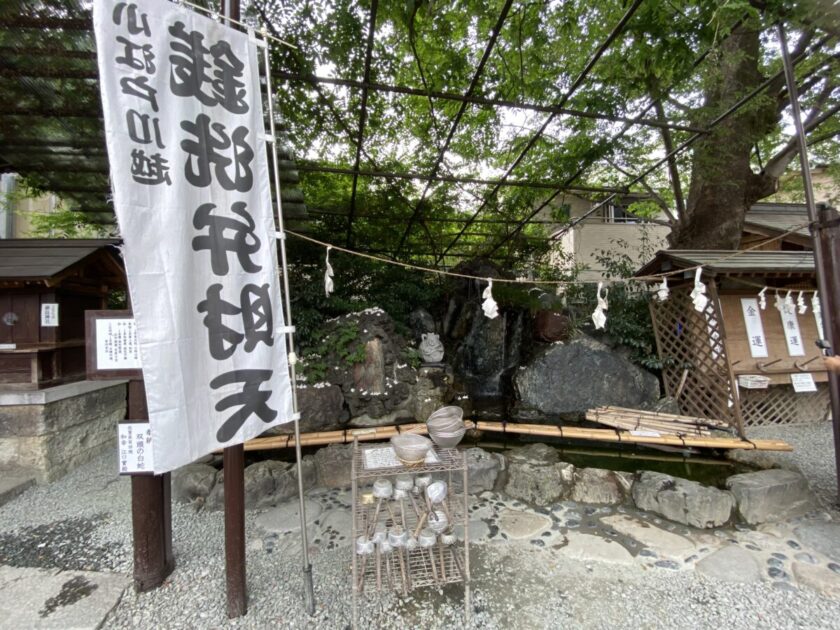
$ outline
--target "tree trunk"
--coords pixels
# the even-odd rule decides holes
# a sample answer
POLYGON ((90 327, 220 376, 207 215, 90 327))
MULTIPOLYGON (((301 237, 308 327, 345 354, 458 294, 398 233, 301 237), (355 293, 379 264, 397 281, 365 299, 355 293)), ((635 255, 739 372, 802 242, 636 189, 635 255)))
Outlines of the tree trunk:
MULTIPOLYGON (((750 157, 753 146, 778 123, 780 115, 772 87, 768 96, 760 97, 749 104, 744 111, 727 119, 696 143, 692 159, 692 173, 685 215, 681 216, 670 237, 671 247, 681 249, 737 249, 740 242, 746 211, 757 201, 775 192, 778 177, 753 173, 750 166, 750 157)), ((724 41, 717 64, 709 64, 715 74, 709 78, 705 96, 704 111, 710 119, 720 114, 764 80, 758 68, 759 42, 759 28, 748 23, 741 26, 724 41)))

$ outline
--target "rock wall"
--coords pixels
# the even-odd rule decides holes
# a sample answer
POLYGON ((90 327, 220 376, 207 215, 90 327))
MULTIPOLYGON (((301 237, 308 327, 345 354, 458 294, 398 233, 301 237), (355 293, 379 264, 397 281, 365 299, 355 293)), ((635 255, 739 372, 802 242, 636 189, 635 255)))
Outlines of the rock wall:
POLYGON ((126 414, 126 384, 119 383, 82 381, 34 392, 18 392, 0 393, 0 470, 18 474, 32 474, 39 482, 52 481, 91 459, 107 448, 116 448, 116 425, 126 414))

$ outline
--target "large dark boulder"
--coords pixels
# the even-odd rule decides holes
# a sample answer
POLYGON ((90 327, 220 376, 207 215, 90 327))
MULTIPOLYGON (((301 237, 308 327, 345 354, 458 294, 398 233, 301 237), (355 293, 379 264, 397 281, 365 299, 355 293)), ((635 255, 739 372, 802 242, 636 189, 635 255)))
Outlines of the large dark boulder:
MULTIPOLYGON (((343 429, 349 419, 349 413, 344 404, 344 397, 339 386, 323 382, 311 385, 307 384, 298 385, 296 389, 298 405, 300 416, 300 431, 304 433, 335 430, 343 429)), ((287 423, 270 429, 266 434, 273 435, 282 435, 294 433, 294 423, 287 423)))
POLYGON ((639 407, 655 404, 659 398, 659 381, 654 375, 638 367, 603 344, 589 337, 580 336, 571 342, 554 344, 535 356, 528 364, 519 368, 513 378, 517 399, 513 413, 517 419, 532 421, 581 420, 588 409, 604 405, 639 407))
MULTIPOLYGON (((482 311, 482 295, 487 286, 486 280, 458 279, 454 280, 454 286, 442 327, 443 339, 448 349, 447 358, 452 360, 458 390, 464 392, 483 416, 502 414, 511 393, 510 376, 521 360, 522 350, 523 330, 528 323, 525 310, 512 307, 500 300, 498 317, 489 320, 482 311)), ((452 271, 482 278, 510 277, 489 260, 474 259, 460 263, 452 271)), ((494 289, 498 294, 501 289, 494 289)))

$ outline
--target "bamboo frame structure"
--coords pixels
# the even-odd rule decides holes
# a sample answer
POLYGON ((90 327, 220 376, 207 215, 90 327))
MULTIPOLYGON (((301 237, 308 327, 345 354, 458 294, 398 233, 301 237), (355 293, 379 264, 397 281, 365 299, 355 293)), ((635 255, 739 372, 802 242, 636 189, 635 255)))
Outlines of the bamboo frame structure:
MULTIPOLYGON (((783 440, 749 440, 733 437, 700 436, 634 435, 629 431, 529 424, 477 421, 465 421, 468 427, 482 431, 600 442, 648 445, 661 445, 685 448, 703 448, 777 451, 793 451, 792 446, 783 440)), ((357 440, 361 442, 386 440, 401 433, 412 432, 423 434, 427 432, 425 422, 373 428, 352 429, 301 434, 301 446, 322 446, 332 444, 347 444, 357 440)), ((259 451, 295 447, 295 439, 293 435, 256 438, 245 443, 245 451, 259 451)))
MULTIPOLYGON (((629 3, 622 17, 592 52, 585 67, 563 92, 558 102, 550 104, 526 103, 482 96, 478 88, 487 59, 492 55, 502 29, 513 13, 511 0, 507 0, 500 8, 494 28, 489 31, 483 54, 476 64, 470 84, 463 94, 435 91, 424 81, 422 88, 384 83, 371 78, 372 47, 375 37, 377 1, 370 4, 367 37, 362 41, 365 75, 354 79, 320 77, 286 68, 280 76, 288 82, 313 86, 318 90, 324 85, 336 85, 361 91, 362 101, 358 124, 348 124, 341 119, 339 125, 352 144, 354 154, 350 169, 318 165, 309 171, 334 172, 338 170, 352 177, 354 194, 359 176, 392 179, 406 178, 425 180, 427 184, 418 204, 403 198, 411 216, 393 215, 394 223, 406 226, 403 236, 391 254, 391 258, 432 256, 437 266, 446 267, 446 256, 465 257, 481 252, 455 253, 452 247, 465 236, 475 235, 470 226, 488 206, 488 201, 504 186, 541 187, 548 191, 547 197, 539 207, 516 220, 512 229, 485 248, 484 257, 511 261, 513 253, 497 254, 502 247, 516 238, 537 213, 563 192, 586 192, 587 186, 574 186, 575 182, 598 161, 598 155, 585 155, 576 173, 563 181, 542 184, 515 180, 509 176, 536 143, 547 125, 558 116, 604 120, 623 123, 621 130, 606 142, 611 146, 635 126, 690 132, 693 136, 672 150, 664 158, 620 188, 628 188, 683 151, 722 120, 735 113, 780 77, 779 72, 735 104, 711 123, 700 128, 665 119, 658 110, 655 118, 648 117, 649 112, 658 107, 677 85, 671 85, 633 116, 567 108, 568 101, 584 85, 592 69, 608 50, 616 46, 642 2, 638 0, 629 3), (448 136, 434 162, 424 175, 390 173, 378 168, 364 149, 369 92, 397 94, 428 98, 434 116, 434 102, 460 103, 459 112, 450 125, 448 136), (456 176, 445 172, 445 155, 465 110, 468 106, 523 109, 548 114, 546 121, 530 138, 522 151, 506 169, 503 177, 496 181, 456 176), (489 185, 489 191, 480 197, 480 205, 460 227, 458 234, 439 252, 433 244, 429 253, 420 253, 406 242, 409 232, 417 222, 424 227, 427 219, 424 199, 431 185, 438 182, 489 185), (373 169, 362 168, 362 156, 371 161, 373 169)), ((4 76, 25 86, 38 96, 39 104, 25 108, 0 108, 0 117, 45 116, 57 118, 79 116, 95 121, 99 116, 99 100, 93 99, 89 108, 65 105, 64 110, 54 104, 49 80, 77 78, 78 90, 95 87, 96 68, 76 65, 57 71, 49 64, 35 69, 19 61, 32 56, 31 49, 4 43, 2 53, 10 58, 9 67, 2 70, 4 76)), ((109 212, 106 177, 94 188, 81 190, 67 186, 61 174, 73 171, 25 161, 6 142, 0 156, 0 166, 21 173, 36 172, 46 181, 45 186, 79 202, 82 211, 94 213, 109 212)), ((0 29, 77 30, 82 35, 91 28, 91 18, 83 13, 56 18, 46 11, 0 18, 0 29)), ((48 42, 35 52, 53 58, 66 58, 81 62, 94 60, 92 50, 67 50, 48 42)), ((743 16, 715 43, 695 58, 691 68, 697 69, 743 21, 743 16)), ((351 244, 354 220, 358 217, 355 195, 351 195, 350 206, 346 215, 346 241, 351 244)), ((621 192, 603 190, 612 196, 600 200, 585 216, 565 224, 564 230, 571 229, 621 192)), ((794 66, 825 42, 824 37, 791 61, 794 66)), ((88 132, 98 136, 102 130, 97 126, 88 132)), ((272 25, 263 13, 264 25, 271 29, 272 25)), ((81 140, 93 142, 92 136, 81 140)), ((55 140, 56 146, 66 141, 55 140)))

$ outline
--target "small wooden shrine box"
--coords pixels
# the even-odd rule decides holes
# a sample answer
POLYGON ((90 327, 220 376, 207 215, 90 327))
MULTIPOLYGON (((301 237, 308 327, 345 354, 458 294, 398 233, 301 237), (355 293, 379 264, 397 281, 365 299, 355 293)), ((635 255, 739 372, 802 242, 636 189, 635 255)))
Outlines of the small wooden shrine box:
POLYGON ((84 310, 105 309, 108 292, 126 287, 124 269, 114 239, 76 240, 10 239, 0 241, 0 389, 38 389, 85 378, 85 337, 84 310))
POLYGON ((639 270, 639 276, 668 273, 669 296, 665 301, 651 300, 651 313, 667 394, 677 399, 684 414, 727 420, 741 432, 750 425, 796 424, 823 420, 828 412, 828 392, 826 371, 816 341, 823 336, 812 304, 816 283, 813 253, 809 251, 753 251, 668 250, 658 252, 653 260, 639 270), (695 311, 691 297, 696 267, 701 267, 708 303, 702 312, 695 311), (776 309, 777 294, 780 300, 789 294, 794 304, 786 309, 776 309), (760 293, 764 287, 765 309, 761 308, 760 293), (795 302, 802 293, 802 312, 795 302))

